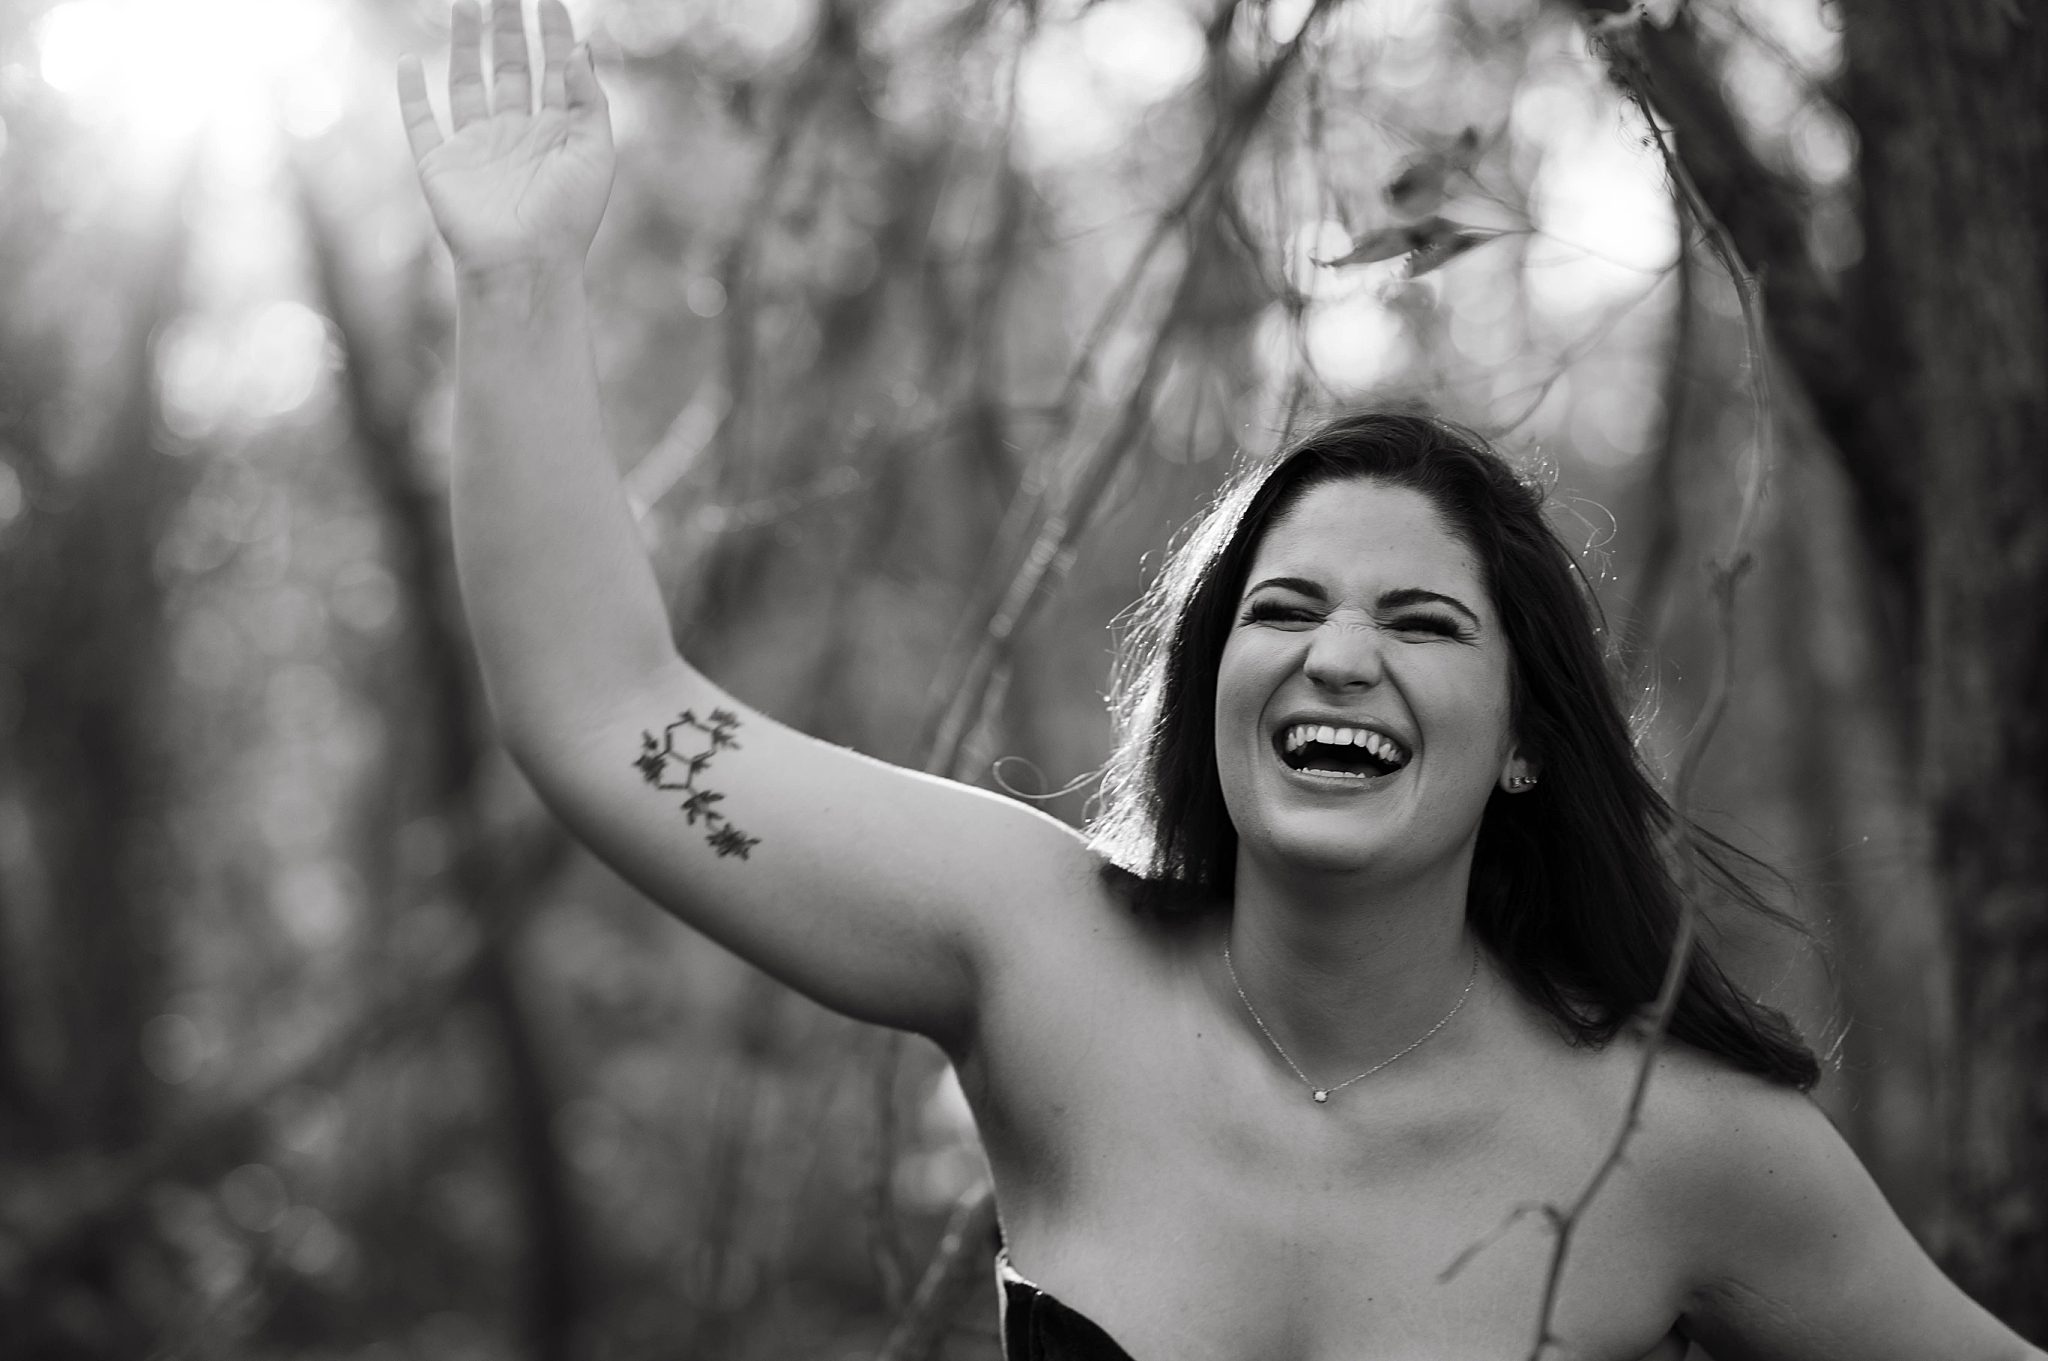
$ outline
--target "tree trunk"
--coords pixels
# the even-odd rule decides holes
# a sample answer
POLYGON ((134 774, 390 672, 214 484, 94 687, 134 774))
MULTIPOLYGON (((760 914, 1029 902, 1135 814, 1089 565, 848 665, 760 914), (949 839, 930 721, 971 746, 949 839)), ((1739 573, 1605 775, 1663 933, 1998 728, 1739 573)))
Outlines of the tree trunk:
POLYGON ((2036 1343, 2048 1334, 2048 1084, 2040 1080, 2048 1043, 2048 281, 2042 266, 2048 207, 2048 8, 2041 0, 1982 0, 1933 6, 1918 0, 1860 0, 1846 6, 1850 109, 1861 134, 1866 256, 1856 281, 1868 392, 1896 395, 1894 446, 1919 495, 1918 700, 1922 778, 1934 829, 1936 878, 1957 961, 1955 1231, 1948 1264, 1968 1289, 2036 1343))
MULTIPOLYGON (((152 560, 160 527, 182 490, 183 470, 154 447, 157 413, 151 341, 176 295, 184 238, 167 212, 151 232, 106 264, 132 290, 102 372, 84 375, 75 453, 65 468, 44 449, 24 470, 51 509, 30 511, 0 559, 7 597, 0 601, 0 667, 19 680, 18 710, 0 740, 0 779, 21 823, 21 855, 39 866, 44 954, 17 967, 42 971, 54 1052, 44 1056, 41 1085, 30 1102, 47 1118, 39 1149, 125 1149, 147 1135, 156 1086, 142 1066, 137 1040, 162 992, 165 773, 157 697, 163 658, 164 593, 152 560)), ((0 898, 20 889, 18 872, 0 875, 0 898)), ((33 417, 8 411, 8 424, 33 424, 33 417)))
MULTIPOLYGON (((1969 1290, 2036 1343, 2048 1334, 2048 1084, 2040 1080, 2048 1042, 2048 437, 2048 289, 2042 240, 2048 219, 2048 11, 2045 0, 1844 0, 1844 109, 1858 130, 1865 253, 1840 300, 1804 242, 1802 192, 1745 144, 1693 24, 1635 28, 1636 41, 1612 46, 1618 75, 1638 86, 1673 127, 1679 155, 1766 285, 1773 343, 1799 379, 1858 494, 1859 519, 1894 613, 1899 666, 1910 679, 1920 787, 1933 831, 1933 871, 1954 957, 1956 1006, 1950 1125, 1953 1207, 1946 1265, 1969 1290)), ((1618 12, 1620 0, 1580 0, 1594 15, 1618 12)))
POLYGON ((492 837, 482 772, 487 742, 481 685, 475 676, 445 535, 445 509, 420 473, 421 459, 403 415, 418 404, 406 373, 390 385, 403 399, 380 401, 375 340, 347 276, 338 233, 302 178, 299 203, 322 303, 341 340, 343 382, 356 449, 393 541, 392 558, 411 621, 403 684, 417 697, 411 718, 418 741, 394 745, 416 764, 417 796, 458 840, 451 886, 482 936, 472 989, 497 1047, 508 1171, 521 1212, 525 1239, 521 1293, 528 1354, 536 1361, 563 1361, 571 1355, 583 1310, 586 1269, 571 1174, 551 1133, 556 1097, 514 959, 517 917, 507 909, 558 863, 565 833, 551 823, 520 836, 492 837), (511 856, 511 842, 525 842, 526 858, 511 856))

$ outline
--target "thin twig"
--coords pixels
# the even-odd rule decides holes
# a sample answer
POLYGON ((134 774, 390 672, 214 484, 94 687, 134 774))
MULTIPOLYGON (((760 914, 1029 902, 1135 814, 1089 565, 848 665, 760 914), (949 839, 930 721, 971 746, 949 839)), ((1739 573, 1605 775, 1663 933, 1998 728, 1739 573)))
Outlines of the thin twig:
POLYGON ((905 1048, 905 1036, 893 1030, 886 1036, 872 1076, 876 1129, 874 1155, 866 1198, 868 1249, 882 1282, 884 1303, 892 1314, 905 1308, 905 1277, 902 1246, 893 1184, 901 1134, 895 1094, 905 1048))
MULTIPOLYGON (((1005 527, 1037 526, 1020 558, 1014 547, 999 544, 997 562, 1009 561, 1001 589, 982 600, 967 662, 941 669, 940 675, 957 679, 930 740, 934 770, 947 774, 985 712, 991 682, 1020 627, 1045 599, 1045 585, 1064 571, 1103 498, 1149 421, 1150 400, 1164 372, 1166 356, 1182 321, 1201 260, 1193 251, 1176 283, 1166 315, 1156 327, 1137 376, 1131 381, 1109 434, 1083 452, 1064 448, 1026 475, 1005 527)), ((1063 437, 1072 427, 1074 405, 1098 350, 1127 306, 1155 251, 1177 229, 1188 228, 1200 206, 1220 211, 1220 198, 1254 131, 1301 56, 1322 18, 1343 0, 1317 0, 1298 32, 1269 62, 1210 139, 1191 179, 1172 205, 1156 219, 1146 243, 1104 305, 1079 350, 1056 407, 1063 437)))
MULTIPOLYGON (((1708 695, 1682 755, 1674 786, 1673 847, 1679 874, 1680 914, 1662 982, 1645 1029, 1640 1056, 1620 1126, 1580 1193, 1565 1208, 1546 1203, 1539 1208, 1551 1227, 1553 1241, 1534 1337, 1526 1361, 1541 1361, 1546 1349, 1559 1340, 1552 1331, 1563 1270, 1583 1217, 1623 1159, 1639 1124, 1648 1089, 1689 969, 1698 929, 1696 834, 1690 816, 1693 790, 1702 762, 1729 704, 1736 637, 1736 592, 1752 561, 1749 546, 1775 456, 1768 353, 1758 281, 1744 264, 1730 234, 1705 201, 1668 142, 1627 55, 1618 45, 1629 35, 1625 32, 1605 34, 1616 80, 1642 113, 1678 196, 1705 232, 1705 239, 1737 288, 1746 330, 1754 429, 1738 514, 1725 557, 1709 565, 1710 594, 1714 604, 1719 647, 1708 695)), ((1505 1225, 1473 1249, 1466 1250, 1444 1275, 1454 1274, 1505 1229, 1505 1225)), ((1519 1206, 1509 1223, 1528 1212, 1519 1206)))
MULTIPOLYGON (((979 321, 967 345, 949 347, 956 361, 940 372, 959 376, 967 390, 967 438, 978 446, 980 467, 987 470, 1002 459, 1007 413, 1000 397, 1001 311, 1016 264, 1023 212, 1024 180, 1013 160, 1020 105, 1018 94, 1025 51, 1036 31, 1036 11, 1027 9, 1023 30, 1010 54, 1002 114, 997 130, 996 219, 982 258, 968 314, 979 321)), ((869 1255, 880 1279, 885 1305, 892 1314, 902 1314, 899 1331, 915 1317, 916 1302, 906 1299, 905 1255, 894 1184, 902 1136, 896 1093, 908 1040, 903 1031, 888 1031, 871 1076, 871 1104, 875 1114, 875 1139, 864 1198, 869 1255)), ((1022 497, 1014 497, 994 540, 999 544, 1022 533, 1022 524, 1011 525, 1008 520, 1031 503, 1022 497)), ((939 753, 936 736, 928 740, 924 770, 951 775, 952 753, 939 753)), ((955 35, 962 46, 984 26, 992 7, 955 35)))
MULTIPOLYGON (((454 566, 440 494, 421 473, 421 458, 398 406, 378 402, 377 372, 392 362, 379 354, 361 302, 350 284, 337 225, 319 206, 308 166, 294 164, 298 206, 320 301, 338 334, 344 407, 360 466, 390 531, 392 561, 414 626, 408 634, 411 681, 426 693, 416 712, 431 740, 400 758, 421 775, 431 810, 455 830, 458 847, 450 894, 482 935, 469 992, 485 1017, 501 1060, 497 1095, 506 1118, 508 1162, 523 1219, 526 1334, 538 1361, 560 1361, 569 1354, 583 1302, 584 1255, 569 1171, 551 1131, 556 1098, 535 1032, 532 1009, 512 967, 509 937, 518 922, 500 916, 510 886, 503 864, 481 853, 491 840, 485 790, 478 776, 488 753, 483 695, 454 584, 454 566)), ((561 831, 547 834, 551 846, 566 847, 561 831)))
POLYGON ((929 1361, 938 1354, 951 1319, 972 1289, 985 1257, 996 1247, 997 1221, 992 1193, 985 1186, 970 1191, 957 1204, 939 1248, 920 1281, 914 1299, 877 1354, 876 1361, 929 1361))
POLYGON ((1680 917, 1660 992, 1654 1006, 1622 1124, 1608 1150, 1574 1204, 1555 1222, 1555 1240, 1535 1339, 1528 1361, 1540 1361, 1545 1345, 1555 1340, 1551 1331, 1560 1279, 1574 1233, 1588 1208, 1622 1159, 1637 1128, 1657 1058, 1666 1038, 1689 965, 1697 933, 1699 880, 1691 804, 1697 775, 1729 702, 1736 637, 1736 592, 1752 561, 1749 545, 1774 458, 1768 352, 1758 282, 1743 263, 1730 234, 1712 212, 1669 145, 1641 88, 1624 72, 1622 84, 1641 109, 1669 174, 1707 234, 1708 243, 1737 287, 1746 329, 1754 430, 1740 508, 1726 557, 1708 567, 1720 643, 1707 700, 1682 756, 1674 788, 1674 826, 1680 877, 1680 917))
POLYGON ((723 401, 703 452, 690 461, 714 460, 706 475, 727 499, 742 499, 752 487, 747 451, 760 357, 756 329, 761 303, 760 265, 763 247, 771 232, 778 202, 796 172, 797 156, 821 111, 845 91, 845 79, 858 48, 850 11, 837 0, 818 0, 812 41, 786 83, 763 157, 756 166, 736 220, 739 225, 720 256, 717 273, 727 299, 723 322, 721 397, 723 401))
POLYGON ((1696 313, 1696 269, 1691 250, 1692 221, 1687 201, 1674 182, 1671 195, 1679 225, 1680 247, 1677 262, 1678 287, 1665 380, 1662 429, 1649 480, 1650 533, 1628 620, 1625 656, 1633 674, 1640 676, 1648 656, 1663 634, 1670 606, 1680 538, 1680 468, 1689 417, 1689 396, 1699 325, 1696 313))
MULTIPOLYGON (((1143 363, 1126 391, 1109 434, 1076 458, 1071 450, 1042 460, 1027 473, 1006 516, 993 564, 1005 570, 977 610, 981 623, 968 635, 976 639, 968 659, 929 739, 927 770, 953 775, 969 737, 983 722, 1000 664, 1021 625, 1046 597, 1046 584, 1063 572, 1101 501, 1148 422, 1151 402, 1186 308, 1197 260, 1191 259, 1177 282, 1166 315, 1155 329, 1143 363), (1019 561, 1016 553, 1033 521, 1037 527, 1019 561), (1056 505, 1047 505, 1064 488, 1056 505)), ((1154 256, 1175 230, 1187 228, 1199 206, 1214 202, 1287 75, 1292 71, 1321 19, 1343 0, 1317 0, 1298 32, 1267 65, 1211 139, 1193 175, 1173 204, 1163 211, 1079 347, 1055 406, 1055 440, 1064 441, 1072 430, 1079 398, 1098 352, 1128 307, 1154 256)), ((985 1187, 963 1201, 909 1308, 879 1355, 879 1361, 919 1361, 933 1354, 968 1268, 967 1256, 992 1237, 996 1221, 992 1191, 985 1187)))
POLYGON ((1647 287, 1631 297, 1611 307, 1601 320, 1558 355, 1548 374, 1537 382, 1503 395, 1511 396, 1521 391, 1532 394, 1519 413, 1509 420, 1484 427, 1489 438, 1498 441, 1513 433, 1535 416, 1556 386, 1580 360, 1598 348, 1618 326, 1653 296, 1661 285, 1666 274, 1681 268, 1675 258, 1672 263, 1660 269, 1647 287))

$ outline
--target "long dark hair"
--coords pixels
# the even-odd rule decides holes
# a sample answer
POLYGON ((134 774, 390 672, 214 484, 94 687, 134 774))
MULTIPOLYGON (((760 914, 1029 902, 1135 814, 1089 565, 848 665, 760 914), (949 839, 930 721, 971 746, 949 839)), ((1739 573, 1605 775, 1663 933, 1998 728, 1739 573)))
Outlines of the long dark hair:
MULTIPOLYGON (((1598 611, 1585 577, 1544 514, 1545 494, 1471 431, 1426 416, 1377 412, 1339 417, 1308 433, 1263 472, 1243 477, 1196 523, 1133 611, 1111 699, 1120 741, 1107 766, 1090 837, 1142 911, 1180 918, 1225 904, 1233 889, 1237 844, 1216 771, 1213 725, 1217 670, 1247 572, 1266 531, 1316 485, 1359 477, 1413 490, 1429 498, 1453 533, 1474 552, 1510 648, 1512 731, 1543 772, 1541 788, 1513 798, 1496 791, 1483 813, 1469 882, 1467 920, 1525 996, 1548 1011, 1578 1042, 1602 1044, 1656 997, 1676 930, 1681 902, 1670 851, 1677 816, 1640 760, 1599 643, 1598 611)), ((1741 992, 1702 945, 1696 943, 1669 1033, 1748 1072, 1805 1091, 1820 1076, 1816 1058, 1784 1016, 1741 992)), ((1784 921, 1735 867, 1752 861, 1702 828, 1689 838, 1700 878, 1717 896, 1784 921)))

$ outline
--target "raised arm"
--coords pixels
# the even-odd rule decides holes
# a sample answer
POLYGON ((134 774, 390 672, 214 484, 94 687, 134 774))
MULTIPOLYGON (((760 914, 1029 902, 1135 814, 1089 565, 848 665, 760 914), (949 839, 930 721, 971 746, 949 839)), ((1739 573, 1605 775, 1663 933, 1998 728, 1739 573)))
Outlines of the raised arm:
POLYGON ((806 738, 742 707, 682 661, 604 437, 586 313, 583 264, 608 194, 614 162, 606 105, 587 48, 577 46, 560 0, 541 0, 542 69, 531 72, 518 0, 499 0, 489 21, 490 83, 484 69, 485 22, 473 0, 453 6, 449 93, 452 129, 436 124, 420 62, 408 57, 399 68, 400 102, 426 197, 454 258, 457 280, 457 390, 453 514, 459 579, 494 710, 508 748, 552 806, 588 843, 665 906, 784 980, 848 1014, 955 1040, 968 1029, 982 967, 1049 896, 1070 901, 1089 891, 1090 856, 1057 822, 990 795, 897 769, 806 738))

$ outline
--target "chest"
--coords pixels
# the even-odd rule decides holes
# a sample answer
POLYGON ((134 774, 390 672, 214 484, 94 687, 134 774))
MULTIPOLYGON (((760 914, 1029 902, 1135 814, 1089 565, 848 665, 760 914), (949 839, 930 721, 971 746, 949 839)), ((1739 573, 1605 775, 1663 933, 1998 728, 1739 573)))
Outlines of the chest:
MULTIPOLYGON (((1427 1361, 1526 1357, 1536 1328, 1554 1243, 1543 1214, 1530 1210, 1502 1231, 1518 1207, 1570 1201, 1611 1133, 1517 1075, 1488 1067, 1481 1053, 1447 1050, 1401 1074, 1391 1069, 1318 1105, 1295 1077, 1254 1046, 1173 997, 1145 1000, 1126 993, 1093 1006, 1082 995, 1027 1022, 1028 1034, 995 1034, 971 1079, 1014 1259, 1044 1287, 1099 1322, 1140 1361, 1168 1356, 1219 1361, 1427 1361)), ((1554 1318, 1567 1346, 1550 1356, 1625 1361, 1650 1354, 1672 1327, 1681 1295, 1673 1239, 1638 1182, 1624 1175, 1578 1230, 1554 1318)))

